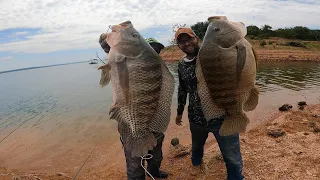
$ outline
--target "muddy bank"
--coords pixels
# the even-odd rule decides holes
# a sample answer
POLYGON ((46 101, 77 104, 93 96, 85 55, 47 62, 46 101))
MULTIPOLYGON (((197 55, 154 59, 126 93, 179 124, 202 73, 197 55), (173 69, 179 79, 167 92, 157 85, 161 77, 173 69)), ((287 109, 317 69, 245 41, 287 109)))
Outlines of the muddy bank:
MULTIPOLYGON (((300 179, 313 180, 320 178, 320 134, 319 130, 320 126, 320 104, 305 106, 304 110, 297 109, 281 112, 276 110, 273 117, 264 123, 259 125, 240 135, 241 141, 241 148, 244 164, 244 174, 247 179, 300 179)), ((204 158, 206 170, 205 172, 196 176, 191 176, 190 171, 191 167, 190 154, 180 157, 174 158, 170 150, 170 140, 175 137, 179 137, 181 145, 190 146, 190 134, 186 117, 184 117, 184 122, 182 127, 176 127, 172 121, 167 132, 163 147, 164 157, 162 168, 170 174, 170 179, 174 180, 179 179, 183 180, 194 179, 225 179, 226 175, 225 167, 216 142, 212 135, 210 135, 205 146, 205 154, 204 158)), ((100 144, 93 153, 77 177, 77 179, 126 179, 125 170, 125 162, 122 150, 119 142, 115 141, 117 143, 111 144, 100 144), (112 156, 107 156, 107 153, 112 153, 112 156)), ((22 172, 18 170, 8 170, 4 168, 0 169, 0 179, 10 180, 14 177, 21 179, 71 179, 79 169, 80 163, 79 166, 72 171, 67 169, 61 168, 56 173, 41 171, 28 171, 22 172)), ((78 155, 79 159, 84 159, 88 156, 89 152, 78 155)))
MULTIPOLYGON (((241 148, 244 164, 244 174, 247 179, 299 179, 312 180, 320 179, 320 154, 319 150, 320 146, 320 105, 307 106, 304 110, 292 110, 285 112, 278 112, 276 116, 265 123, 245 133, 241 134, 241 148)), ((216 142, 211 140, 205 149, 205 162, 206 172, 195 176, 190 175, 191 168, 190 155, 182 158, 165 158, 165 169, 171 173, 171 179, 226 179, 226 174, 225 167, 216 142)), ((214 139, 210 135, 209 138, 214 139)))

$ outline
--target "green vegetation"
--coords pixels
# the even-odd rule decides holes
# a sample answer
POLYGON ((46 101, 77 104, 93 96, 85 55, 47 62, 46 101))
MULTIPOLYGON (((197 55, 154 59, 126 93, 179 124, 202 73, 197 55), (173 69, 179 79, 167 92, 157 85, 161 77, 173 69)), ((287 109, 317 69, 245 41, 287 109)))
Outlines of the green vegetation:
POLYGON ((289 46, 298 47, 302 47, 306 48, 306 45, 300 42, 291 42, 293 41, 286 43, 285 45, 289 46))
POLYGON ((272 31, 272 27, 268 25, 264 25, 260 30, 257 26, 251 25, 247 27, 247 35, 251 37, 252 39, 259 38, 264 38, 266 39, 272 37, 279 37, 289 39, 307 40, 310 41, 316 41, 320 40, 320 30, 312 30, 306 27, 300 26, 296 26, 292 28, 280 28, 272 31))
MULTIPOLYGON (((269 25, 265 25, 260 28, 254 25, 249 25, 251 26, 247 26, 247 36, 251 39, 268 39, 271 37, 277 37, 289 39, 294 39, 312 41, 319 41, 320 39, 320 30, 312 30, 306 27, 300 26, 296 26, 292 28, 281 28, 274 30, 271 29, 273 28, 269 25)), ((198 35, 200 39, 203 39, 204 35, 209 24, 208 20, 204 22, 198 22, 190 27, 194 30, 194 32, 198 35)))
POLYGON ((265 42, 267 41, 263 40, 259 43, 261 44, 259 45, 264 47, 264 46, 268 44, 265 42))
POLYGON ((207 21, 205 22, 198 22, 195 24, 191 26, 191 28, 200 39, 202 40, 204 36, 206 31, 209 24, 209 22, 207 21))

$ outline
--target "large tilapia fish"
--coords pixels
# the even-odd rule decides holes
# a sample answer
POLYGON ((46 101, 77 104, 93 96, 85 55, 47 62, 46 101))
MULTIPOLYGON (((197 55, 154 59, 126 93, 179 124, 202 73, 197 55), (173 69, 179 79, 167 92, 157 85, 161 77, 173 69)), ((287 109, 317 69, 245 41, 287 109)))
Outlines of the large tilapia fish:
POLYGON ((107 33, 106 41, 111 48, 108 57, 108 64, 101 67, 102 71, 100 82, 101 87, 106 86, 111 80, 113 88, 113 104, 110 110, 110 119, 114 119, 118 121, 118 125, 120 134, 125 146, 132 152, 131 156, 144 156, 158 143, 152 132, 164 132, 169 124, 171 111, 170 110, 174 88, 174 79, 164 62, 133 26, 129 20, 118 25, 111 26, 112 32, 107 33))
POLYGON ((205 116, 207 120, 226 114, 226 118, 221 127, 219 134, 225 136, 245 131, 249 120, 244 111, 251 111, 255 109, 258 103, 259 95, 259 90, 255 84, 257 63, 255 54, 250 43, 245 38, 247 31, 245 25, 240 22, 231 22, 224 16, 208 17, 209 24, 198 55, 197 62, 196 74, 198 81, 198 90, 205 116))

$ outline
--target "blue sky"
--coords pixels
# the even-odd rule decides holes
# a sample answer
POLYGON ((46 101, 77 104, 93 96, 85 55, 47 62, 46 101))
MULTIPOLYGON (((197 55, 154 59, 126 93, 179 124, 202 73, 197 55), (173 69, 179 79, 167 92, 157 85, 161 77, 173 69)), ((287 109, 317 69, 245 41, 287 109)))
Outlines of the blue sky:
POLYGON ((160 0, 132 0, 128 1, 108 0, 80 0, 76 1, 72 0, 2 0, 0 3, 0 71, 36 66, 81 61, 87 60, 95 57, 96 50, 100 56, 104 56, 104 52, 101 49, 97 41, 100 34, 107 31, 109 25, 113 25, 128 20, 132 22, 134 26, 145 38, 154 37, 167 46, 173 35, 172 26, 177 23, 182 24, 186 23, 189 26, 199 21, 205 21, 209 16, 218 15, 225 15, 229 20, 244 22, 247 26, 253 24, 259 26, 266 24, 270 24, 273 28, 290 27, 297 25, 320 29, 320 25, 317 20, 320 15, 320 0, 218 0, 214 1, 208 0, 197 0, 196 5, 194 0, 174 0, 168 1, 160 0))

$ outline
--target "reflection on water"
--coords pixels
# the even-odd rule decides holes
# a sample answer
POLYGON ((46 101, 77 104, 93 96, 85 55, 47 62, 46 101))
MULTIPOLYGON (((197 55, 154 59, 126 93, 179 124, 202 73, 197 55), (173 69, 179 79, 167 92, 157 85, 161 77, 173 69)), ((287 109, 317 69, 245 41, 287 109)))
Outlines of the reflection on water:
MULTIPOLYGON (((260 91, 259 102, 257 108, 253 111, 247 113, 251 121, 250 126, 254 127, 256 125, 271 117, 273 112, 277 111, 279 107, 285 103, 291 103, 295 109, 298 101, 306 100, 308 104, 320 103, 320 80, 320 63, 306 62, 308 63, 298 62, 260 62, 258 67, 256 81, 260 91)), ((167 63, 170 70, 178 83, 177 66, 177 62, 170 62, 172 63, 167 63)), ((172 102, 176 104, 176 93, 172 102)), ((177 83, 176 86, 175 92, 177 92, 177 83)))
MULTIPOLYGON (((304 90, 314 90, 320 87, 320 63, 308 62, 309 63, 299 62, 260 62, 258 67, 256 80, 259 87, 262 95, 269 90, 271 92, 285 89, 297 91, 304 90)), ((167 64, 169 69, 173 74, 175 78, 176 82, 178 82, 177 68, 178 62, 171 62, 167 64)))
POLYGON ((283 89, 288 89, 296 91, 307 90, 314 90, 320 87, 320 80, 319 82, 320 74, 320 64, 318 63, 289 62, 275 62, 273 63, 261 63, 259 66, 257 76, 257 83, 259 86, 262 94, 267 91, 277 91, 283 89))

